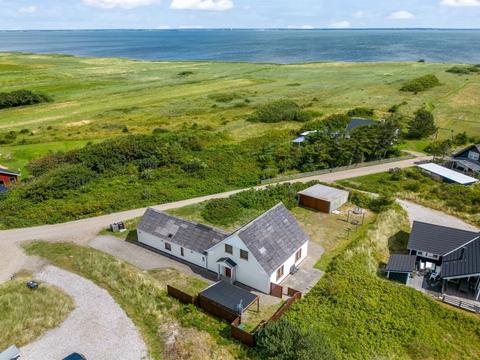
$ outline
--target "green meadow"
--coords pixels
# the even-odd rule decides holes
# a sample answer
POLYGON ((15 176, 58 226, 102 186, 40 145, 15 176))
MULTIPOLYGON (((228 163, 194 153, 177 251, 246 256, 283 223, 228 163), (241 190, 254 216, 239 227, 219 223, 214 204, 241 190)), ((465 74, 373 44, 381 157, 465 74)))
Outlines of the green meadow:
MULTIPOLYGON (((234 143, 268 133, 273 129, 299 129, 301 124, 292 123, 270 124, 248 123, 246 119, 256 106, 280 99, 291 99, 308 109, 326 115, 342 112, 361 106, 375 109, 377 117, 388 116, 387 110, 393 105, 407 102, 399 108, 401 113, 410 116, 420 107, 425 106, 434 111, 438 125, 444 129, 452 129, 457 132, 466 131, 473 136, 480 136, 480 122, 478 102, 480 95, 480 75, 472 73, 467 75, 447 73, 450 64, 398 63, 321 63, 289 65, 207 62, 152 62, 111 59, 78 58, 69 56, 2 53, 0 57, 0 87, 5 92, 25 89, 49 95, 55 101, 38 105, 0 110, 0 134, 25 129, 30 132, 20 135, 8 146, 0 145, 0 164, 23 170, 26 162, 49 151, 64 150, 82 146, 89 141, 114 137, 126 133, 150 133, 155 127, 173 130, 193 126, 227 134, 234 143), (427 74, 436 74, 442 85, 417 94, 398 91, 405 82, 427 74)), ((449 130, 441 130, 440 136, 449 136, 449 130)), ((418 144, 412 144, 412 149, 418 150, 418 144)))

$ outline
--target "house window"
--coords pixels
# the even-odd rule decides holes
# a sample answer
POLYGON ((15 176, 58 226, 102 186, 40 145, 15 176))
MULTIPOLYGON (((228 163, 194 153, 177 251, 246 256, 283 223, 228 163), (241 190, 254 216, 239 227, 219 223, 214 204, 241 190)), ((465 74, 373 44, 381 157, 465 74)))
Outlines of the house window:
POLYGON ((171 248, 171 244, 167 242, 165 242, 165 249, 169 251, 173 250, 171 248))
POLYGON ((181 247, 181 255, 183 258, 184 254, 184 249, 185 248, 181 247))
POLYGON ((248 260, 248 251, 242 250, 240 250, 240 258, 246 260, 248 260))
POLYGON ((301 259, 302 255, 302 249, 300 249, 300 251, 299 249, 295 255, 295 262, 297 262, 301 259))
POLYGON ((472 151, 469 151, 468 156, 469 159, 477 161, 480 159, 480 154, 476 152, 472 151))
POLYGON ((277 271, 276 275, 277 281, 281 279, 283 277, 284 273, 284 266, 282 265, 277 271))
POLYGON ((233 254, 233 247, 231 245, 225 244, 225 252, 229 254, 233 254))
POLYGON ((16 178, 15 177, 11 177, 10 180, 11 183, 15 183, 16 182, 16 178))

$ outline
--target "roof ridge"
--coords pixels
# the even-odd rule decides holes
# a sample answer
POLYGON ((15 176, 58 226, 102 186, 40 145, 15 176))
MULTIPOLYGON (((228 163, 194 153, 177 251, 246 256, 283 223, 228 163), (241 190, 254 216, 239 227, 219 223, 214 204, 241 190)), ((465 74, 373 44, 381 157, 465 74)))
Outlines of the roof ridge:
POLYGON ((220 232, 225 235, 230 235, 232 234, 228 232, 218 228, 191 220, 168 213, 166 211, 162 211, 155 209, 152 207, 148 207, 146 211, 150 210, 158 214, 161 214, 166 216, 177 220, 186 222, 190 224, 195 225, 203 226, 216 231, 220 232))
POLYGON ((239 229, 232 233, 232 235, 234 234, 238 234, 242 231, 247 229, 253 224, 257 221, 261 219, 270 213, 274 210, 281 206, 285 207, 286 206, 282 203, 284 202, 279 202, 274 206, 255 218, 239 228, 239 229))
POLYGON ((414 226, 415 224, 416 223, 423 224, 436 227, 449 229, 461 232, 470 233, 477 235, 480 235, 480 231, 479 230, 473 231, 475 230, 471 230, 461 229, 453 227, 441 225, 430 223, 426 223, 428 222, 414 220, 413 223, 414 226))

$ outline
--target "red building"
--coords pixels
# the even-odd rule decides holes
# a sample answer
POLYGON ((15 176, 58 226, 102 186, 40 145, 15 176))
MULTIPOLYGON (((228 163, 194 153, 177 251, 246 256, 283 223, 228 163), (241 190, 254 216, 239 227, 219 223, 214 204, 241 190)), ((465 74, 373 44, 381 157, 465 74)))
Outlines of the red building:
POLYGON ((19 174, 6 169, 4 169, 0 168, 0 186, 8 186, 8 185, 16 183, 18 180, 19 174))

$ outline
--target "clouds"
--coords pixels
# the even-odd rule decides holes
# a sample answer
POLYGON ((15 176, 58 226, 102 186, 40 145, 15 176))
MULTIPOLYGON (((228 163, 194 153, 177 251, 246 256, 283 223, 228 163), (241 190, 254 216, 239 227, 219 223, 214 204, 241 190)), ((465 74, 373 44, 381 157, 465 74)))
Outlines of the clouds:
POLYGON ((471 7, 480 6, 480 0, 442 0, 441 3, 441 5, 445 6, 456 7, 471 7))
POLYGON ((110 9, 119 7, 120 8, 128 9, 132 9, 137 7, 149 5, 153 4, 157 0, 82 0, 86 5, 103 8, 104 9, 110 9))
POLYGON ((350 21, 344 20, 342 21, 338 21, 330 23, 329 26, 331 28, 341 29, 344 28, 350 28, 351 26, 351 25, 350 21))
POLYGON ((233 1, 229 0, 172 0, 170 7, 171 9, 180 10, 193 10, 216 11, 223 11, 232 9, 234 6, 233 1))
POLYGON ((415 15, 408 11, 404 10, 399 10, 401 11, 396 11, 392 13, 388 16, 388 19, 393 20, 411 20, 415 19, 415 15))
POLYGON ((27 6, 21 7, 18 11, 19 13, 24 14, 33 14, 37 12, 37 7, 32 5, 31 6, 27 6))

